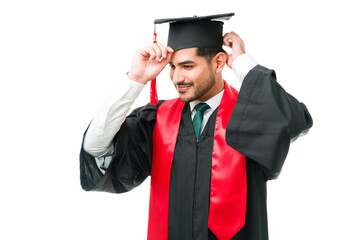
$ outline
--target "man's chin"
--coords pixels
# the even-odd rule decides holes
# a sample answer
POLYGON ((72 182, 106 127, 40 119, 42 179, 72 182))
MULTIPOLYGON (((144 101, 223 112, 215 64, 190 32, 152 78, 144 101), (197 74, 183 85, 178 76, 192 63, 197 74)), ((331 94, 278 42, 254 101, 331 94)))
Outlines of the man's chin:
POLYGON ((179 97, 182 102, 188 103, 197 99, 193 98, 195 97, 191 95, 190 96, 186 94, 179 93, 179 97))

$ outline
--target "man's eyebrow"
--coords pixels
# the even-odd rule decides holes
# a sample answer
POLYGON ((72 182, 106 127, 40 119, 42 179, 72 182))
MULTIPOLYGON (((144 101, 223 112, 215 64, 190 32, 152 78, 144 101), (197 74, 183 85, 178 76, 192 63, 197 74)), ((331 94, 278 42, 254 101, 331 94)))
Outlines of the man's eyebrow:
MULTIPOLYGON (((195 62, 191 60, 187 60, 182 62, 181 62, 176 65, 178 65, 194 64, 195 64, 195 62)), ((174 63, 170 62, 168 63, 171 65, 175 65, 174 63)))

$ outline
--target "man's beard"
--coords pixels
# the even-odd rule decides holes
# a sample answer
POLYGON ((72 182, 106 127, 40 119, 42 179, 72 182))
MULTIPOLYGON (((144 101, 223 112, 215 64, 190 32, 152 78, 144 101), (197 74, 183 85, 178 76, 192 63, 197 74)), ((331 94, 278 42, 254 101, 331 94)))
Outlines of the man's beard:
POLYGON ((180 85, 186 85, 193 86, 194 90, 194 91, 193 95, 189 96, 183 96, 185 97, 179 96, 181 101, 189 103, 187 102, 189 102, 200 99, 202 97, 208 92, 212 89, 211 88, 215 85, 215 78, 211 71, 210 74, 208 81, 205 81, 205 83, 200 85, 196 87, 195 88, 193 83, 189 84, 177 84, 180 85))

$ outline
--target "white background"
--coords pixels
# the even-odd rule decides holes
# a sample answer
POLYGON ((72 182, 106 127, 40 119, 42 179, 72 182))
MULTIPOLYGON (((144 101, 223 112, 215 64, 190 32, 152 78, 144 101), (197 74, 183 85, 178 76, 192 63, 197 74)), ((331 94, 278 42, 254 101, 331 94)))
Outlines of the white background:
MULTIPOLYGON (((356 1, 318 1, 314 0, 290 1, 154 1, 91 1, 87 0, 31 1, 3 0, 0 4, 0 140, 1 154, 0 239, 146 239, 148 206, 149 179, 138 188, 126 194, 116 195, 104 193, 84 192, 80 187, 78 157, 83 133, 100 103, 114 87, 121 84, 136 49, 152 43, 153 23, 154 18, 177 17, 235 12, 235 16, 225 24, 225 32, 233 30, 241 35, 246 44, 246 49, 260 64, 276 70, 279 83, 290 93, 306 104, 314 119, 314 125, 309 134, 293 143, 279 179, 268 183, 268 211, 270 239, 280 240, 327 239, 360 239, 358 231, 359 219, 359 179, 358 175, 359 149, 359 48, 359 15, 356 1)), ((161 99, 177 97, 166 70, 158 77, 159 95, 161 99)), ((159 42, 167 43, 167 26, 158 26, 159 42)), ((135 106, 143 105, 149 98, 148 90, 144 90, 135 106)), ((226 69, 223 77, 234 84, 234 74, 226 69)))

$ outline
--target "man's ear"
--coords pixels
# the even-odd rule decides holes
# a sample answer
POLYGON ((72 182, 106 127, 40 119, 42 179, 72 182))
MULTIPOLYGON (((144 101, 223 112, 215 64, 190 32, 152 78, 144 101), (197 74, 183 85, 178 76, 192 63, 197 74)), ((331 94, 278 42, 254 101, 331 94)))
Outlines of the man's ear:
POLYGON ((224 68, 225 67, 227 58, 225 53, 221 52, 219 52, 213 59, 213 65, 215 73, 219 74, 220 73, 221 73, 224 68))

